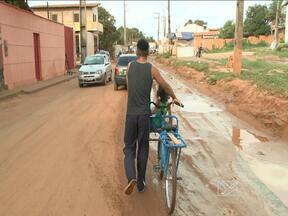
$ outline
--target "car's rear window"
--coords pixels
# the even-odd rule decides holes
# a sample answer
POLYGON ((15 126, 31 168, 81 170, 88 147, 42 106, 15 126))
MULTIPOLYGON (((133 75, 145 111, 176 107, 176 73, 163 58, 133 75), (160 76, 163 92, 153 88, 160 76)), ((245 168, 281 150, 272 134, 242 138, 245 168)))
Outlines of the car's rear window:
POLYGON ((84 62, 84 65, 91 65, 104 64, 104 57, 102 56, 90 56, 86 57, 86 58, 84 62))
POLYGON ((121 56, 123 57, 119 57, 118 61, 118 65, 121 66, 127 66, 129 62, 136 60, 136 56, 121 56))

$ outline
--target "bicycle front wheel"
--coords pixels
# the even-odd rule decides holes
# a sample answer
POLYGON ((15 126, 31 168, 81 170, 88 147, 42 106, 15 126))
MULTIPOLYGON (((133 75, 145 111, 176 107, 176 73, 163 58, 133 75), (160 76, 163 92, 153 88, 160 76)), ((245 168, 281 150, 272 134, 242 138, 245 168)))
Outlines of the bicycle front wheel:
POLYGON ((177 149, 170 149, 169 159, 169 163, 165 178, 165 192, 166 204, 168 212, 168 214, 172 214, 175 208, 176 201, 177 185, 177 149))

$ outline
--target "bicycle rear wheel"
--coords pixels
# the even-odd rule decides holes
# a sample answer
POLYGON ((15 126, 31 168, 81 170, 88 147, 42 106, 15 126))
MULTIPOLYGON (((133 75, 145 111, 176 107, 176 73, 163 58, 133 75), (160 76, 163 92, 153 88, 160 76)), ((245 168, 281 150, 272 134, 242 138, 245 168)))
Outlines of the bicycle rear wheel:
POLYGON ((167 170, 165 178, 165 192, 166 204, 168 212, 168 214, 172 214, 175 208, 176 201, 177 185, 177 149, 170 149, 168 170, 167 170))

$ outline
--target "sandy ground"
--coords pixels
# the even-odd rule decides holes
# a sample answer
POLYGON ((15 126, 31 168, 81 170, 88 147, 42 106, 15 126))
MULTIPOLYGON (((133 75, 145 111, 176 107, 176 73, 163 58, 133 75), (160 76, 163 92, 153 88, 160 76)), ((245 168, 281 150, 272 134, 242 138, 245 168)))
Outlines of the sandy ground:
MULTIPOLYGON (((123 195, 123 189, 126 183, 123 167, 123 130, 126 100, 126 90, 113 91, 113 85, 88 87, 81 89, 76 86, 78 81, 74 80, 37 93, 0 102, 0 216, 36 216, 96 215, 159 216, 166 215, 162 186, 152 168, 155 163, 155 144, 151 142, 151 148, 147 174, 147 190, 144 194, 134 193, 130 197, 123 195)), ((179 117, 181 133, 188 146, 183 152, 179 170, 179 182, 177 202, 175 216, 208 215, 288 215, 288 158, 288 145, 277 138, 257 130, 229 113, 225 107, 194 89, 188 81, 165 70, 161 71, 185 105, 184 109, 174 108, 175 114, 179 117)))
POLYGON ((134 193, 131 197, 124 196, 123 189, 126 183, 122 166, 123 162, 123 128, 126 98, 126 91, 114 92, 112 84, 105 86, 97 86, 80 89, 75 80, 40 92, 35 94, 5 101, 0 104, 0 187, 0 216, 7 216, 48 216, 57 215, 61 216, 130 215, 165 215, 165 210, 162 201, 162 194, 156 190, 148 188, 145 194, 134 193))

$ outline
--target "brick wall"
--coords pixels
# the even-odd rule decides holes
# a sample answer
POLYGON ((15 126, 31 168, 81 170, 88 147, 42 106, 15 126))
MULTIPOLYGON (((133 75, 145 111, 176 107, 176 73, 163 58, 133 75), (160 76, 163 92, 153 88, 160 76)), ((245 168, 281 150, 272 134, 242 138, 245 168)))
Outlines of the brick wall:
MULTIPOLYGON (((221 38, 215 39, 204 39, 200 37, 195 37, 194 42, 194 47, 199 47, 201 44, 204 48, 208 49, 219 48, 223 48, 225 44, 225 40, 227 44, 228 43, 234 40, 232 39, 219 39, 221 38)), ((264 41, 269 44, 271 44, 274 39, 274 36, 270 35, 266 36, 262 35, 258 37, 252 36, 251 36, 247 38, 249 42, 253 44, 257 44, 262 41, 264 41)), ((280 39, 284 39, 284 33, 280 33, 279 36, 280 39)))

